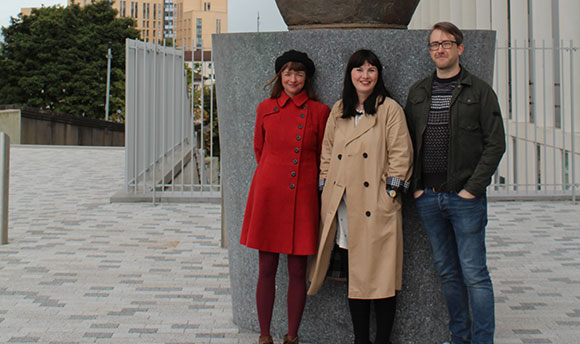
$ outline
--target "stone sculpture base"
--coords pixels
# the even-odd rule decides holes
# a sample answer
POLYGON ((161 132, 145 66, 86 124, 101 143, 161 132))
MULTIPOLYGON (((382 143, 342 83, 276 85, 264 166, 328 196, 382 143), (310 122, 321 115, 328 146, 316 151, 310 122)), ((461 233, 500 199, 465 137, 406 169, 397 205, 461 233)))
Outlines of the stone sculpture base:
MULTIPOLYGON (((393 98, 404 106, 408 89, 416 81, 429 75, 434 69, 427 50, 427 30, 319 30, 261 33, 242 33, 214 35, 213 42, 216 71, 225 218, 227 232, 234 322, 243 328, 259 331, 255 302, 255 292, 258 270, 258 252, 240 245, 239 241, 247 196, 252 176, 256 166, 253 150, 253 132, 256 108, 259 102, 268 97, 268 91, 262 88, 274 75, 274 60, 286 50, 293 49, 307 52, 316 65, 315 87, 321 101, 331 107, 340 97, 347 60, 354 51, 361 48, 371 49, 378 55, 384 66, 383 74, 385 83, 393 98)), ((404 256, 403 289, 398 295, 396 322, 392 339, 393 344, 410 343, 440 343, 448 338, 448 317, 438 277, 434 270, 429 245, 419 220, 413 200, 408 195, 404 200, 404 256)), ((322 344, 331 343, 352 343, 352 327, 346 297, 346 284, 327 280, 318 294, 308 298, 300 331, 301 342, 322 344)), ((495 31, 465 31, 465 51, 461 59, 462 65, 490 84, 493 74, 495 31)), ((287 331, 286 310, 287 272, 285 256, 281 256, 278 273, 276 301, 272 323, 272 333, 281 338, 287 331)))

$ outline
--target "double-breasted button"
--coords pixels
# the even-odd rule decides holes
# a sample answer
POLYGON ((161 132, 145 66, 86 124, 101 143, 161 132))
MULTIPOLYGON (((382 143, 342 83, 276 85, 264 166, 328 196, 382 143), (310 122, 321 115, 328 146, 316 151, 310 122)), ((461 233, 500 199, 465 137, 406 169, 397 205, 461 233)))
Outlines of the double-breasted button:
POLYGON ((301 115, 300 113, 300 118, 304 118, 305 116, 306 115, 302 113, 301 115))
POLYGON ((365 160, 368 156, 369 155, 365 152, 364 154, 363 152, 363 158, 365 158, 365 160))
POLYGON ((297 159, 293 159, 292 163, 296 165, 298 162, 298 160, 297 159))
POLYGON ((341 160, 342 159, 342 155, 340 154, 338 154, 338 159, 341 160))
POLYGON ((369 183, 366 181, 365 180, 364 185, 365 187, 369 187, 369 183))
POLYGON ((302 109, 306 109, 306 105, 304 103, 301 107, 302 109))
POLYGON ((302 123, 301 125, 300 123, 298 126, 298 129, 302 129, 303 127, 302 123))
POLYGON ((290 189, 294 189, 295 188, 295 184, 291 184, 289 185, 290 189))
POLYGON ((299 153, 299 151, 300 151, 298 147, 297 146, 294 150, 295 153, 299 153))
POLYGON ((296 176, 296 172, 295 171, 291 171, 291 176, 294 177, 296 176))
POLYGON ((370 211, 366 211, 365 215, 368 217, 372 216, 371 215, 371 212, 370 211))
POLYGON ((301 136, 299 134, 296 138, 297 141, 300 141, 301 140, 301 136))
POLYGON ((277 111, 279 109, 276 107, 274 107, 274 111, 277 111))

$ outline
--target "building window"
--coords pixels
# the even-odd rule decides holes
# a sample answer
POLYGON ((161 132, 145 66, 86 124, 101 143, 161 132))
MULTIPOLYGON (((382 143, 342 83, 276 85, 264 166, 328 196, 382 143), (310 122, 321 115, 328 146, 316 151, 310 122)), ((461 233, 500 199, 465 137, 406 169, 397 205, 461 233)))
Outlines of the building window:
POLYGON ((138 3, 135 3, 135 16, 133 17, 138 18, 138 3))
POLYGON ((153 4, 153 18, 155 21, 156 17, 156 4, 153 4))
POLYGON ((134 4, 135 3, 131 2, 131 17, 134 17, 134 4))
POLYGON ((216 19, 216 33, 221 33, 221 19, 216 19))
POLYGON ((197 18, 196 21, 196 49, 202 49, 202 18, 197 18))
POLYGON ((211 3, 209 2, 204 2, 204 11, 210 11, 211 9, 211 3))

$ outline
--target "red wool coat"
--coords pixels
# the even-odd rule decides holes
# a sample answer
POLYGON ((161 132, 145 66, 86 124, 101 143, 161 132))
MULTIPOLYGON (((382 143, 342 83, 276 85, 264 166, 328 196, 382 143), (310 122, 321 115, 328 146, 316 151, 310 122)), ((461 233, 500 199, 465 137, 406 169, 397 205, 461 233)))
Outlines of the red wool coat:
POLYGON ((245 246, 264 251, 298 255, 310 255, 316 253, 319 227, 319 202, 318 187, 320 156, 325 127, 330 110, 326 105, 309 99, 304 91, 292 98, 284 93, 277 99, 268 98, 258 105, 254 137, 255 155, 258 165, 253 178, 246 207, 240 242, 245 246))

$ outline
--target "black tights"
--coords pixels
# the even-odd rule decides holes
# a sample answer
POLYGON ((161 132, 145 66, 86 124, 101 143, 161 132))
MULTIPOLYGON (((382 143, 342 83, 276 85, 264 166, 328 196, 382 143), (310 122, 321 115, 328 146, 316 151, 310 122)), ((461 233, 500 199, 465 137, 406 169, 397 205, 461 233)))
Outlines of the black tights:
MULTIPOLYGON (((370 344, 369 332, 370 322, 371 302, 374 302, 376 322, 376 333, 375 344, 389 344, 389 341, 393 325, 396 311, 396 296, 380 299, 348 299, 355 338, 355 344, 370 344)), ((339 248, 340 258, 348 265, 348 250, 339 248)), ((348 279, 348 270, 347 272, 347 281, 348 279)))
POLYGON ((370 343, 369 333, 370 319, 371 302, 374 302, 376 321, 376 335, 375 344, 388 344, 395 317, 396 305, 396 297, 394 296, 389 298, 368 300, 366 299, 348 299, 349 307, 352 320, 355 339, 355 344, 366 344, 370 343))

